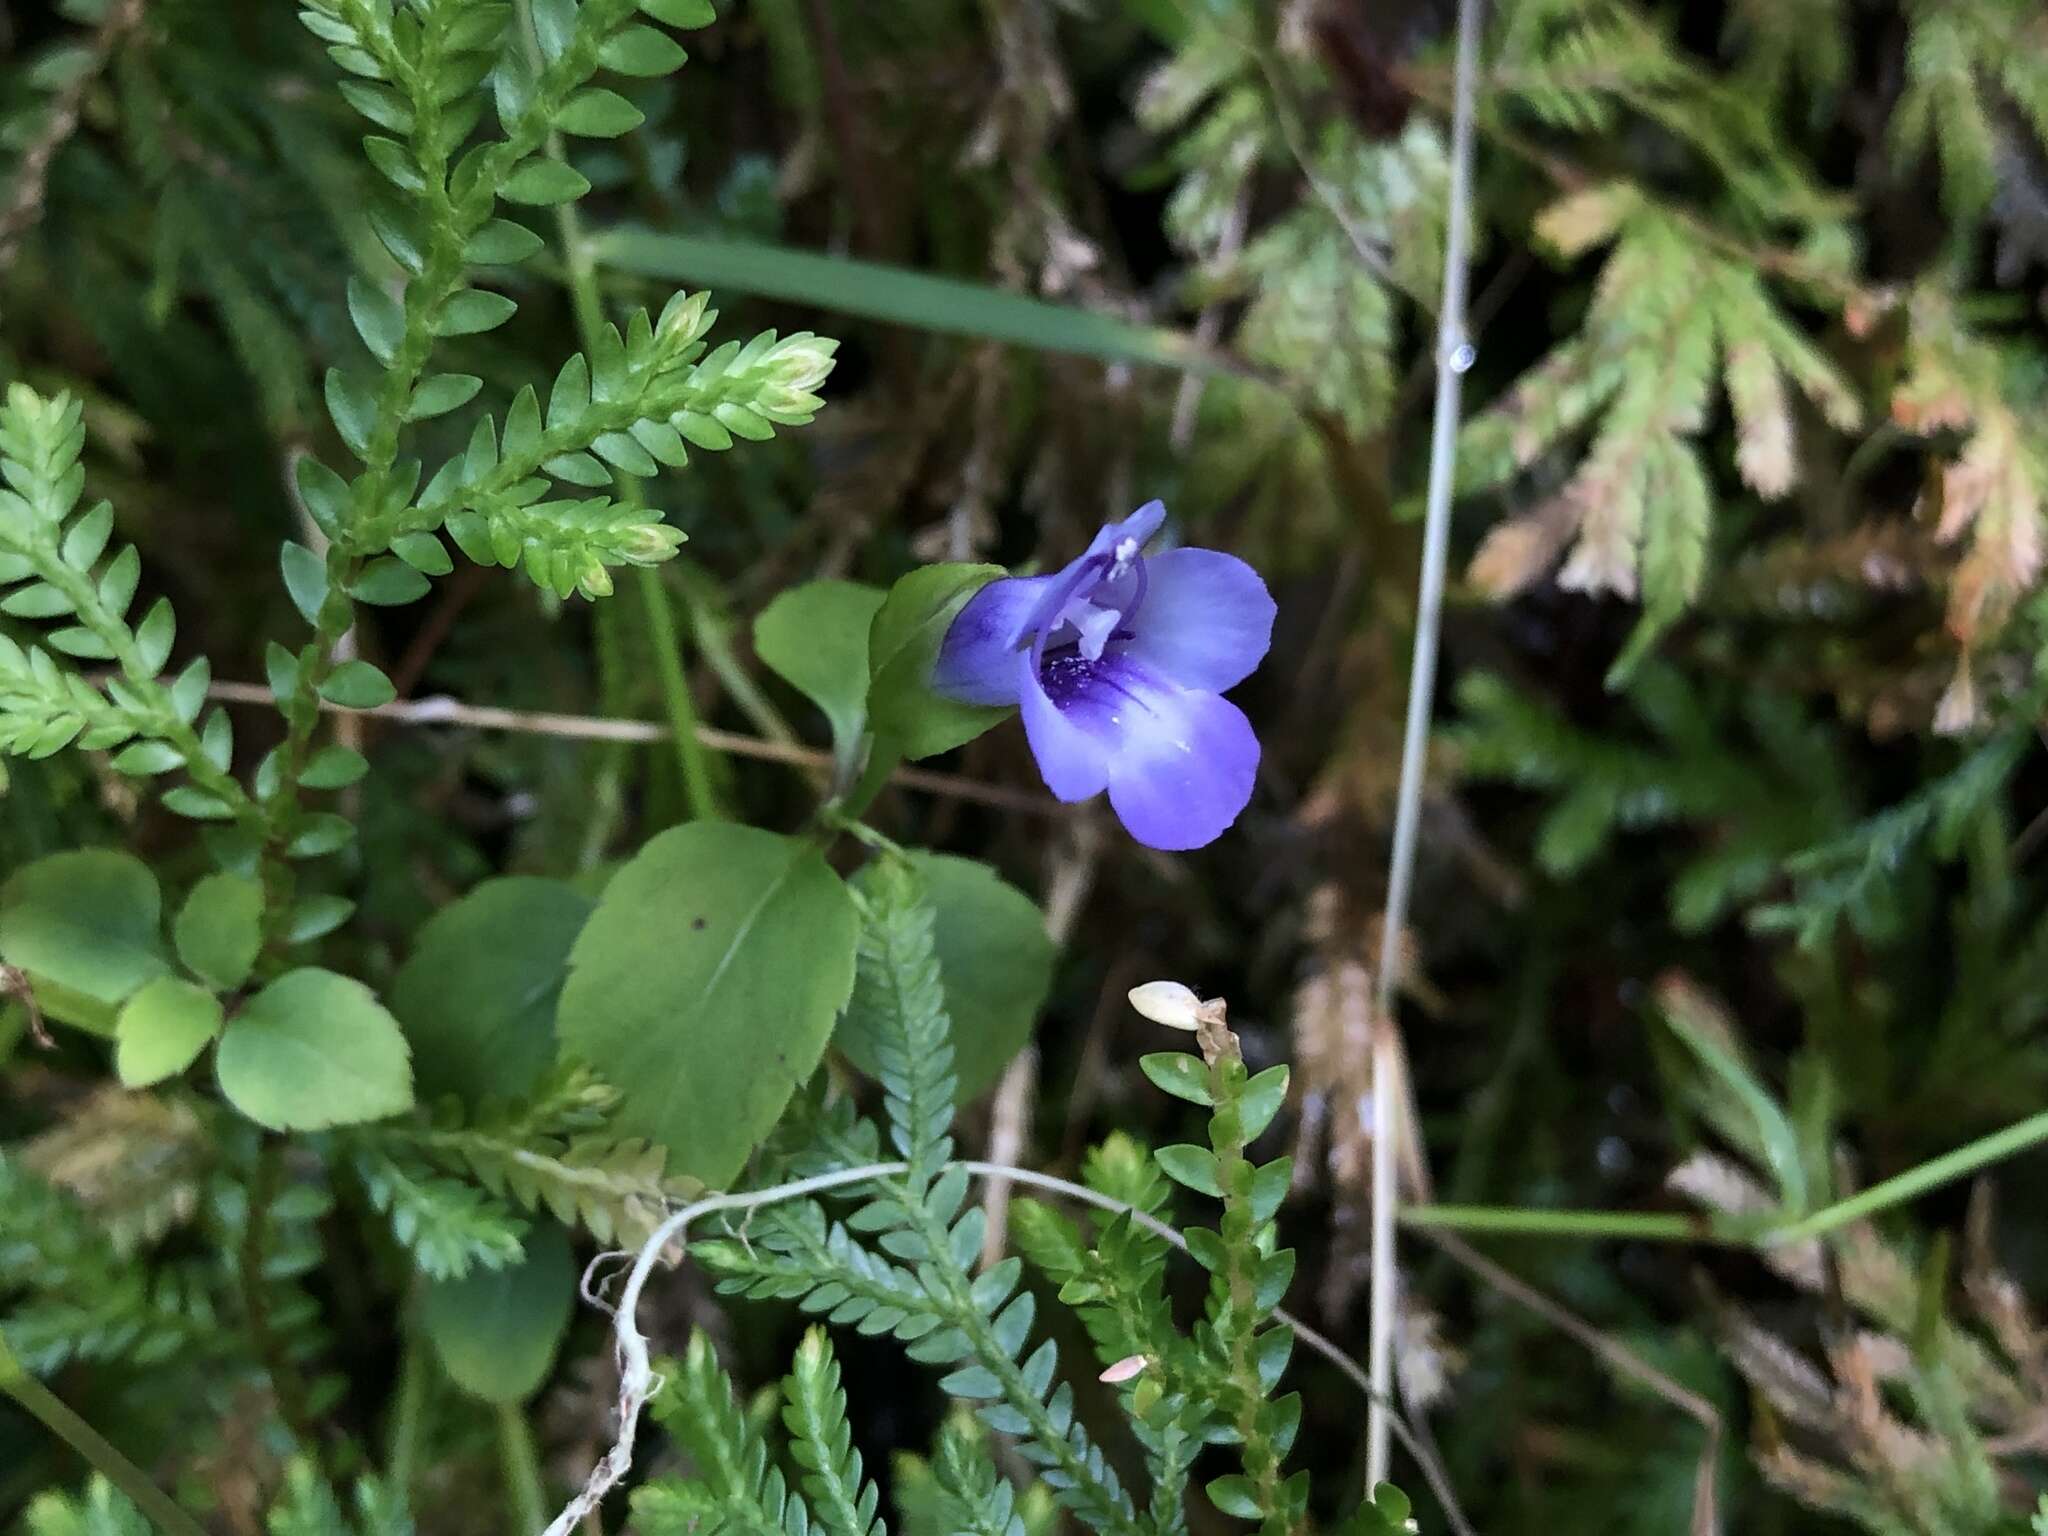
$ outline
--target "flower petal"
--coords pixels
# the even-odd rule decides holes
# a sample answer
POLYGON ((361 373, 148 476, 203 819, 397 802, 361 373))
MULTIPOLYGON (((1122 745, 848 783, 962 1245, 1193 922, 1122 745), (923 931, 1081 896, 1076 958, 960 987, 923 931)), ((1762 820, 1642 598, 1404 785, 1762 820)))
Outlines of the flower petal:
POLYGON ((1162 501, 1156 499, 1143 505, 1123 520, 1107 524, 1097 534, 1083 557, 1111 555, 1119 544, 1129 539, 1140 549, 1158 532, 1166 517, 1166 510, 1162 501))
POLYGON ((1017 658, 1016 685, 1028 740, 1045 784, 1059 800, 1070 802, 1085 800, 1101 792, 1108 782, 1111 760, 1118 746, 1118 724, 1113 715, 1117 695, 1089 687, 1095 665, 1072 657, 1053 658, 1047 665, 1054 692, 1049 695, 1028 651, 1017 658))
POLYGON ((1143 603, 1130 621, 1133 637, 1122 644, 1122 651, 1183 688, 1220 693, 1252 673, 1269 649, 1276 607, 1263 580, 1251 566, 1234 556, 1206 549, 1179 547, 1146 560, 1147 589, 1143 603))
POLYGON ((933 690, 961 702, 994 706, 1018 704, 1018 648, 1028 640, 1028 623, 1058 576, 997 579, 980 588, 956 616, 943 641, 931 681, 933 690))
POLYGON ((1141 707, 1125 712, 1120 746, 1110 766, 1108 795, 1120 820, 1138 842, 1164 850, 1186 850, 1207 845, 1233 824, 1250 799, 1261 749, 1246 717, 1236 706, 1212 693, 1181 689, 1126 662, 1117 668, 1130 699, 1141 707))

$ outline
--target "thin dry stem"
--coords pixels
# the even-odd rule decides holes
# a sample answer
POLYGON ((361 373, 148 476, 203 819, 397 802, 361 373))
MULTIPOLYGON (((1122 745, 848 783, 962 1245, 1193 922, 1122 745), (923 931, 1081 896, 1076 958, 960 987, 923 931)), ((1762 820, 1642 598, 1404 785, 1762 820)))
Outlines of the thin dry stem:
MULTIPOLYGON (((654 722, 468 705, 443 694, 415 700, 403 700, 365 710, 348 710, 323 701, 322 710, 332 714, 369 716, 411 726, 434 725, 553 736, 564 739, 632 743, 664 742, 672 735, 667 726, 654 722)), ((1066 814, 1066 808, 1041 796, 956 775, 902 767, 891 774, 890 783, 926 793, 991 805, 1011 811, 1056 818, 1066 814)), ((830 752, 699 726, 696 737, 706 748, 731 755, 807 768, 831 768, 830 752)), ((269 704, 273 698, 267 686, 249 683, 219 682, 208 688, 209 696, 233 704, 269 704)))

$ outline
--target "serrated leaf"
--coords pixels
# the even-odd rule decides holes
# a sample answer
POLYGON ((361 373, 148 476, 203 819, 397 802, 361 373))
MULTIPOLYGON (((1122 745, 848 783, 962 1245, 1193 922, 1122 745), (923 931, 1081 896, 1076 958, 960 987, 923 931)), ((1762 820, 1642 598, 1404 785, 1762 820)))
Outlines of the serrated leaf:
POLYGON ((255 995, 225 1028, 215 1057, 222 1092, 241 1113, 261 1126, 280 1131, 310 1131, 380 1119, 407 1110, 413 1101, 408 1050, 398 1024, 363 985, 331 972, 311 967, 289 971, 255 995))
POLYGON ((173 939, 181 963, 196 976, 222 990, 233 990, 246 980, 260 950, 262 941, 263 890, 259 882, 236 874, 216 873, 201 879, 189 893, 173 924, 173 939))
POLYGON ((212 993, 181 978, 162 976, 146 985, 123 1004, 116 1021, 116 1067, 122 1084, 132 1089, 149 1086, 184 1072, 219 1033, 224 1019, 221 1004, 212 993))
POLYGON ((170 968, 160 941, 161 894, 154 874, 133 856, 108 850, 84 850, 51 855, 17 870, 0 889, 0 958, 36 977, 108 1004, 117 1004, 170 968))

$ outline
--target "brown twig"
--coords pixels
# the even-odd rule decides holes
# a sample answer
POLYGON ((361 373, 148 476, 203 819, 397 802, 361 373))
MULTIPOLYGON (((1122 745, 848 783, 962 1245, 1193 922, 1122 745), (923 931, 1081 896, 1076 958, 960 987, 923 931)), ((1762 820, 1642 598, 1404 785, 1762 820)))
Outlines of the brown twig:
MULTIPOLYGON (((355 714, 416 726, 438 725, 618 743, 650 743, 670 739, 669 728, 655 722, 473 706, 444 695, 351 711, 322 701, 322 710, 342 715, 355 714)), ((969 800, 1021 813, 1056 818, 1066 815, 1066 808, 1044 797, 956 775, 902 767, 890 775, 892 784, 940 796, 969 800)), ((831 767, 829 752, 700 726, 697 739, 712 751, 810 769, 831 767)), ((209 688, 209 697, 236 704, 267 704, 273 701, 269 688, 256 684, 218 681, 209 688)))
POLYGON ((53 98, 48 121, 19 157, 12 194, 5 209, 0 211, 0 275, 11 267, 23 238, 38 222, 44 210, 48 173, 57 153, 77 130, 87 93, 107 67, 124 38, 139 25, 144 13, 144 0, 115 0, 101 21, 88 48, 89 60, 53 98))

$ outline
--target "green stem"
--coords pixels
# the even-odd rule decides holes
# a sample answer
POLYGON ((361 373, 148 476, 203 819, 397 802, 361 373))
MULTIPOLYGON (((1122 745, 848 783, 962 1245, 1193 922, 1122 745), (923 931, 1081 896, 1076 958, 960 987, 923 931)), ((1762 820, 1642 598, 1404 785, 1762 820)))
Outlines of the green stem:
POLYGON ((20 1365, 0 1340, 0 1389, 66 1444, 138 1506, 164 1536, 208 1536, 204 1528, 155 1485, 134 1463, 20 1365))
POLYGON ((528 1532, 542 1531, 548 1524, 547 1500, 537 1449, 528 1423, 520 1404, 500 1404, 497 1410, 498 1438, 508 1500, 516 1529, 528 1532))
POLYGON ((425 1338, 415 1329, 406 1334, 400 1366, 400 1379, 390 1422, 387 1462, 387 1482, 403 1503, 408 1503, 416 1474, 422 1423, 431 1381, 431 1365, 425 1338))
MULTIPOLYGON (((699 720, 683 663, 682 643, 659 571, 641 566, 636 579, 690 816, 697 820, 723 820, 708 755, 698 737, 699 720)), ((566 279, 583 349, 593 353, 605 325, 595 256, 573 199, 555 206, 555 220, 563 254, 566 279)), ((646 508, 639 478, 615 469, 614 480, 620 502, 637 510, 646 508)), ((531 20, 531 0, 519 0, 521 35, 530 56, 538 63, 539 51, 531 20)), ((567 163, 561 134, 549 132, 545 150, 551 159, 567 163)))
POLYGON ((1408 1205, 1398 1213, 1403 1225, 1426 1228, 1573 1237, 1606 1237, 1677 1241, 1724 1241, 1705 1217, 1681 1213, 1645 1213, 1612 1211, 1556 1210, 1450 1205, 1408 1205))
POLYGON ((1863 1218, 1891 1208, 1994 1163, 2048 1141, 2048 1112, 2042 1112, 1914 1167, 1794 1221, 1766 1226, 1715 1221, 1705 1216, 1677 1213, 1551 1210, 1455 1205, 1404 1206, 1399 1216, 1403 1223, 1415 1227, 1559 1237, 1624 1238, 1656 1241, 1699 1242, 1768 1248, 1817 1238, 1863 1218))
POLYGON ((1768 1230, 1756 1239, 1761 1246, 1773 1246, 1820 1236, 1861 1218, 1896 1205, 2048 1140, 2048 1112, 2042 1112, 1885 1180, 1788 1225, 1768 1230))

